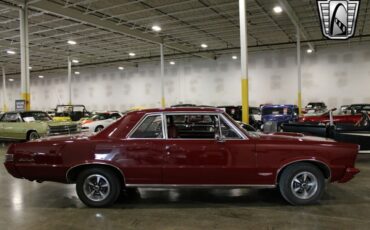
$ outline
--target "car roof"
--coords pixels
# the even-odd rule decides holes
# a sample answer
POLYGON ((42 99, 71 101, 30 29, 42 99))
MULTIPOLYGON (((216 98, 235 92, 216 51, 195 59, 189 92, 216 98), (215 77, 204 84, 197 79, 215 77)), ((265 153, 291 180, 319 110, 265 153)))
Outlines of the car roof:
POLYGON ((290 104, 282 104, 278 105, 266 105, 261 108, 272 108, 287 107, 298 107, 296 105, 290 104))
POLYGON ((207 112, 212 112, 223 113, 224 111, 220 109, 212 107, 173 107, 171 108, 155 108, 139 110, 131 111, 131 113, 147 113, 166 112, 207 112))
POLYGON ((7 113, 46 113, 46 112, 38 110, 33 110, 29 111, 9 111, 4 113, 4 114, 7 113))

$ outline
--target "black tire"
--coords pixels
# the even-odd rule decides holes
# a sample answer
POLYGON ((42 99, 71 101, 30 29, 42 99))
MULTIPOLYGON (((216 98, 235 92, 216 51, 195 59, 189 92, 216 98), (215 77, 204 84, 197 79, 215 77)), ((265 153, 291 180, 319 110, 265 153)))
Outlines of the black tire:
POLYGON ((96 134, 97 133, 104 129, 104 127, 102 126, 97 126, 95 129, 96 134))
POLYGON ((40 135, 35 131, 30 131, 27 136, 27 140, 30 141, 31 140, 35 140, 40 138, 40 135))
POLYGON ((112 171, 108 169, 98 168, 90 168, 83 171, 78 175, 76 183, 76 190, 79 197, 82 202, 86 205, 92 207, 104 207, 109 206, 116 202, 120 194, 121 189, 122 185, 119 179, 112 171), (93 181, 97 182, 97 177, 100 177, 99 181, 99 185, 93 181), (93 186, 89 184, 90 181, 93 185, 93 186), (104 193, 104 196, 100 195, 104 193))
POLYGON ((293 205, 304 205, 316 203, 321 197, 325 189, 325 180, 322 171, 314 165, 307 163, 299 163, 286 167, 282 173, 279 182, 279 186, 280 192, 286 201, 293 205), (304 182, 304 177, 306 179, 304 182))

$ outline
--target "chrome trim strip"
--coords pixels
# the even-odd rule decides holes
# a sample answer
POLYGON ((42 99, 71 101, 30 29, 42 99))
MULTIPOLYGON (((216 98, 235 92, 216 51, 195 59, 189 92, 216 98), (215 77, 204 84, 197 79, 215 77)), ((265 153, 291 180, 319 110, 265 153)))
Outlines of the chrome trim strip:
POLYGON ((131 187, 150 188, 247 188, 251 187, 266 188, 275 188, 276 186, 277 185, 263 184, 259 185, 259 184, 213 184, 199 184, 201 185, 195 184, 126 184, 126 187, 131 187))
POLYGON ((370 153, 370 150, 360 150, 361 151, 357 152, 363 154, 370 153))
POLYGON ((66 179, 67 183, 71 183, 70 182, 68 178, 68 175, 71 170, 75 168, 80 166, 91 165, 102 165, 114 167, 116 169, 120 172, 123 178, 123 179, 125 183, 125 176, 121 169, 116 166, 114 166, 114 165, 102 162, 93 162, 89 163, 85 163, 79 164, 69 168, 66 173, 66 179))
POLYGON ((287 166, 295 163, 302 162, 306 162, 308 161, 320 163, 326 166, 329 171, 329 175, 328 180, 329 182, 331 178, 331 168, 325 163, 321 161, 314 159, 300 159, 302 160, 298 160, 287 163, 280 167, 277 171, 275 177, 275 183, 278 184, 278 180, 277 182, 278 176, 279 174, 282 169, 287 166))

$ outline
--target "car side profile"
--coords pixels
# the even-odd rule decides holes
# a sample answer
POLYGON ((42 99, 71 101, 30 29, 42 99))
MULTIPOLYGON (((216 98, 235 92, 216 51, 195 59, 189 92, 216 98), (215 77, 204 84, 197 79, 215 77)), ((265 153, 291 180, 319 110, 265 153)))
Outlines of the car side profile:
POLYGON ((153 188, 163 187, 168 188, 194 187, 239 188, 247 187, 266 188, 278 188, 284 198, 293 205, 302 205, 316 203, 323 194, 327 182, 348 182, 360 171, 354 167, 358 151, 358 146, 315 137, 306 137, 302 135, 266 135, 247 131, 221 110, 213 108, 168 108, 166 109, 153 109, 129 112, 117 121, 95 135, 87 136, 50 137, 25 143, 12 144, 8 149, 5 159, 5 166, 8 172, 15 177, 41 182, 50 181, 65 183, 75 183, 78 196, 87 206, 100 207, 112 205, 118 198, 121 192, 128 188, 148 187, 153 188))
POLYGON ((82 131, 84 132, 88 132, 92 133, 95 132, 99 132, 114 122, 121 117, 122 117, 122 114, 118 112, 98 112, 87 118, 83 118, 80 120, 82 127, 82 131))

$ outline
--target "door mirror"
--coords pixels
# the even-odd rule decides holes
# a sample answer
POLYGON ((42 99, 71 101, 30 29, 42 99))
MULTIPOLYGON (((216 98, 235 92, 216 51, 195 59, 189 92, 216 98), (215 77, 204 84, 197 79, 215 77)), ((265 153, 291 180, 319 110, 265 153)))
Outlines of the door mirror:
POLYGON ((216 134, 215 132, 215 139, 216 141, 221 143, 225 142, 225 139, 220 135, 221 134, 217 132, 216 134))

